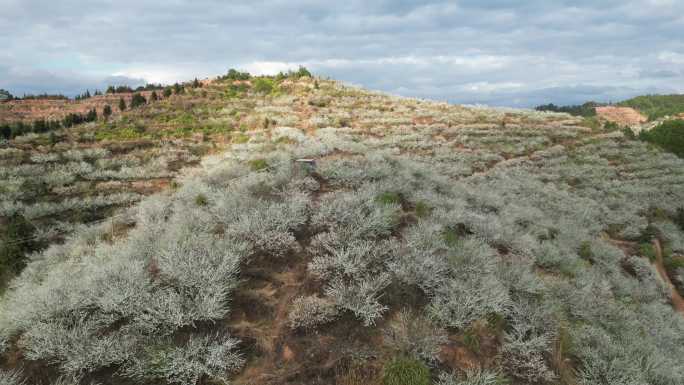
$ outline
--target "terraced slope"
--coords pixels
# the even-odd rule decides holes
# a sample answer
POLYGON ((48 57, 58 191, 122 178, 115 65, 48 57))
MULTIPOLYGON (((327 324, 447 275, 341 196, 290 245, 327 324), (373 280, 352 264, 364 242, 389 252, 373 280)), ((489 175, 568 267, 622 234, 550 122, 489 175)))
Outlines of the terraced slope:
MULTIPOLYGON (((684 234, 678 210, 684 201, 684 161, 641 142, 628 140, 619 132, 593 131, 567 115, 511 110, 476 109, 388 96, 343 86, 334 82, 305 78, 280 82, 266 95, 218 81, 196 93, 151 106, 105 128, 118 141, 133 132, 148 138, 190 135, 198 131, 231 147, 203 159, 200 167, 186 170, 170 190, 143 199, 119 218, 76 231, 69 239, 35 256, 1 299, 0 341, 4 351, 0 383, 66 383, 403 384, 594 384, 680 384, 684 379, 684 319, 672 306, 672 291, 654 265, 662 254, 667 276, 681 292, 684 281, 684 234)), ((103 136, 105 126, 93 125, 86 129, 103 136)))

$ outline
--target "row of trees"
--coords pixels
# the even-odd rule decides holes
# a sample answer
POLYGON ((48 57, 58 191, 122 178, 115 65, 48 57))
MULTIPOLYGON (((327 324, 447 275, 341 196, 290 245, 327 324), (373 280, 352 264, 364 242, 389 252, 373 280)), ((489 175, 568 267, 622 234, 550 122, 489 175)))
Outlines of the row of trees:
MULTIPOLYGON (((37 119, 30 123, 20 122, 6 123, 0 124, 0 137, 8 140, 29 133, 43 133, 63 128, 68 128, 83 123, 96 121, 99 117, 96 109, 92 107, 86 114, 72 113, 67 114, 60 120, 37 119)), ((136 108, 147 104, 148 100, 140 93, 135 93, 131 100, 130 105, 128 105, 123 97, 120 98, 118 104, 119 111, 124 111, 128 109, 136 108)), ((113 111, 111 105, 104 105, 102 113, 102 117, 106 120, 112 115, 113 111)), ((155 90, 150 94, 150 101, 157 101, 159 98, 155 90)))
POLYGON ((112 86, 112 85, 108 86, 106 92, 107 94, 118 93, 128 93, 145 91, 149 91, 160 90, 165 88, 163 85, 159 84, 148 83, 147 85, 137 87, 135 89, 127 85, 112 86))
MULTIPOLYGON (((6 123, 0 124, 0 137, 7 140, 12 139, 18 136, 30 133, 44 133, 56 130, 62 128, 68 128, 83 123, 96 121, 98 117, 97 111, 93 108, 85 114, 75 113, 70 113, 66 115, 60 120, 36 119, 32 123, 18 122, 6 123)), ((111 108, 106 105, 102 115, 106 118, 111 115, 111 108)))
POLYGON ((596 116, 595 108, 606 104, 599 103, 590 101, 585 103, 581 105, 558 106, 552 103, 535 107, 535 110, 539 111, 543 111, 560 112, 567 113, 578 116, 589 117, 596 116))
POLYGON ((61 94, 50 94, 45 93, 41 94, 25 94, 21 97, 13 96, 10 100, 66 100, 70 99, 66 96, 61 94))
MULTIPOLYGON (((296 71, 290 70, 286 72, 280 72, 275 76, 275 80, 278 81, 288 78, 314 77, 308 69, 301 65, 296 71)), ((226 75, 220 76, 219 75, 218 80, 226 80, 241 81, 250 80, 253 76, 248 72, 242 72, 235 69, 230 69, 226 75)), ((197 86, 193 84, 194 87, 198 87, 197 86)), ((197 79, 194 80, 197 82, 197 79)))
POLYGON ((93 96, 97 96, 102 95, 102 92, 101 91, 96 89, 92 95, 91 94, 88 89, 86 92, 78 95, 76 95, 74 99, 78 101, 79 100, 83 100, 91 98, 93 96))
POLYGON ((12 94, 10 92, 3 89, 0 89, 0 101, 12 100, 14 98, 12 94))

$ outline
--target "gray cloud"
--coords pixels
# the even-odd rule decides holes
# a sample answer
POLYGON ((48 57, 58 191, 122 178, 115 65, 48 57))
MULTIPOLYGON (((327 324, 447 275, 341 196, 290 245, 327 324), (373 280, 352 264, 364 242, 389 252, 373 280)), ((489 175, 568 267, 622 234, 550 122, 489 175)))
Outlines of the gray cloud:
POLYGON ((0 0, 0 46, 7 48, 0 55, 0 87, 19 93, 59 90, 70 95, 112 81, 112 75, 132 82, 167 82, 219 74, 234 66, 257 72, 272 72, 303 64, 318 74, 393 93, 466 103, 528 106, 544 102, 564 103, 616 99, 645 92, 684 92, 684 41, 675 37, 684 35, 684 2, 674 0, 543 1, 483 0, 435 1, 386 0, 374 1, 349 0, 344 2, 267 0, 237 1, 200 0, 192 1, 84 1, 0 0))

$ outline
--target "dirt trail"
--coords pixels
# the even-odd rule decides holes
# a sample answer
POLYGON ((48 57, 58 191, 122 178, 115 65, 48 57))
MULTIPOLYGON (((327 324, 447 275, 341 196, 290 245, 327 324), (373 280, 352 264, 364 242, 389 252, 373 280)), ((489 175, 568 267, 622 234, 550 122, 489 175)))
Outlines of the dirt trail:
MULTIPOLYGON (((656 252, 656 261, 653 263, 658 273, 669 288, 671 292, 671 301, 674 309, 684 316, 684 298, 679 293, 671 281, 664 266, 662 247, 660 242, 657 238, 651 241, 656 252)), ((638 246, 637 242, 619 240, 611 238, 608 234, 604 233, 603 232, 602 237, 621 249, 627 255, 636 255, 638 246)))
MULTIPOLYGON (((329 330, 325 332, 306 333, 291 329, 288 323, 288 314, 293 300, 299 296, 315 294, 321 290, 320 285, 307 271, 307 267, 312 257, 308 251, 313 234, 303 233, 295 233, 299 247, 278 259, 266 256, 257 258, 248 265, 243 273, 245 284, 236 292, 231 316, 226 325, 233 335, 245 342, 248 360, 246 366, 232 381, 238 385, 272 385, 304 383, 318 385, 333 383, 334 370, 339 358, 333 346, 339 337, 329 330)), ((312 196, 312 205, 317 206, 321 195, 331 190, 326 181, 316 175, 320 188, 312 196)))
POLYGON ((656 251, 656 257, 655 266, 658 272, 663 280, 668 286, 671 292, 671 298, 672 304, 676 311, 684 316, 684 300, 672 283, 670 279, 664 266, 662 248, 659 240, 656 239, 652 241, 656 251))

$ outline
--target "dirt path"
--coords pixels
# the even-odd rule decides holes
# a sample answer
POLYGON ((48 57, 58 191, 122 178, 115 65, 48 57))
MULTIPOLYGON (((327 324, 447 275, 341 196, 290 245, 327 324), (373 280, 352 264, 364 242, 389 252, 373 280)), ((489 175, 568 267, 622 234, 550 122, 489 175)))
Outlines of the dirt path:
POLYGON ((672 283, 670 279, 664 266, 662 248, 659 240, 655 239, 653 242, 654 247, 656 251, 656 257, 655 266, 662 279, 666 283, 669 288, 671 292, 671 301, 673 306, 675 310, 684 316, 684 300, 672 283))

